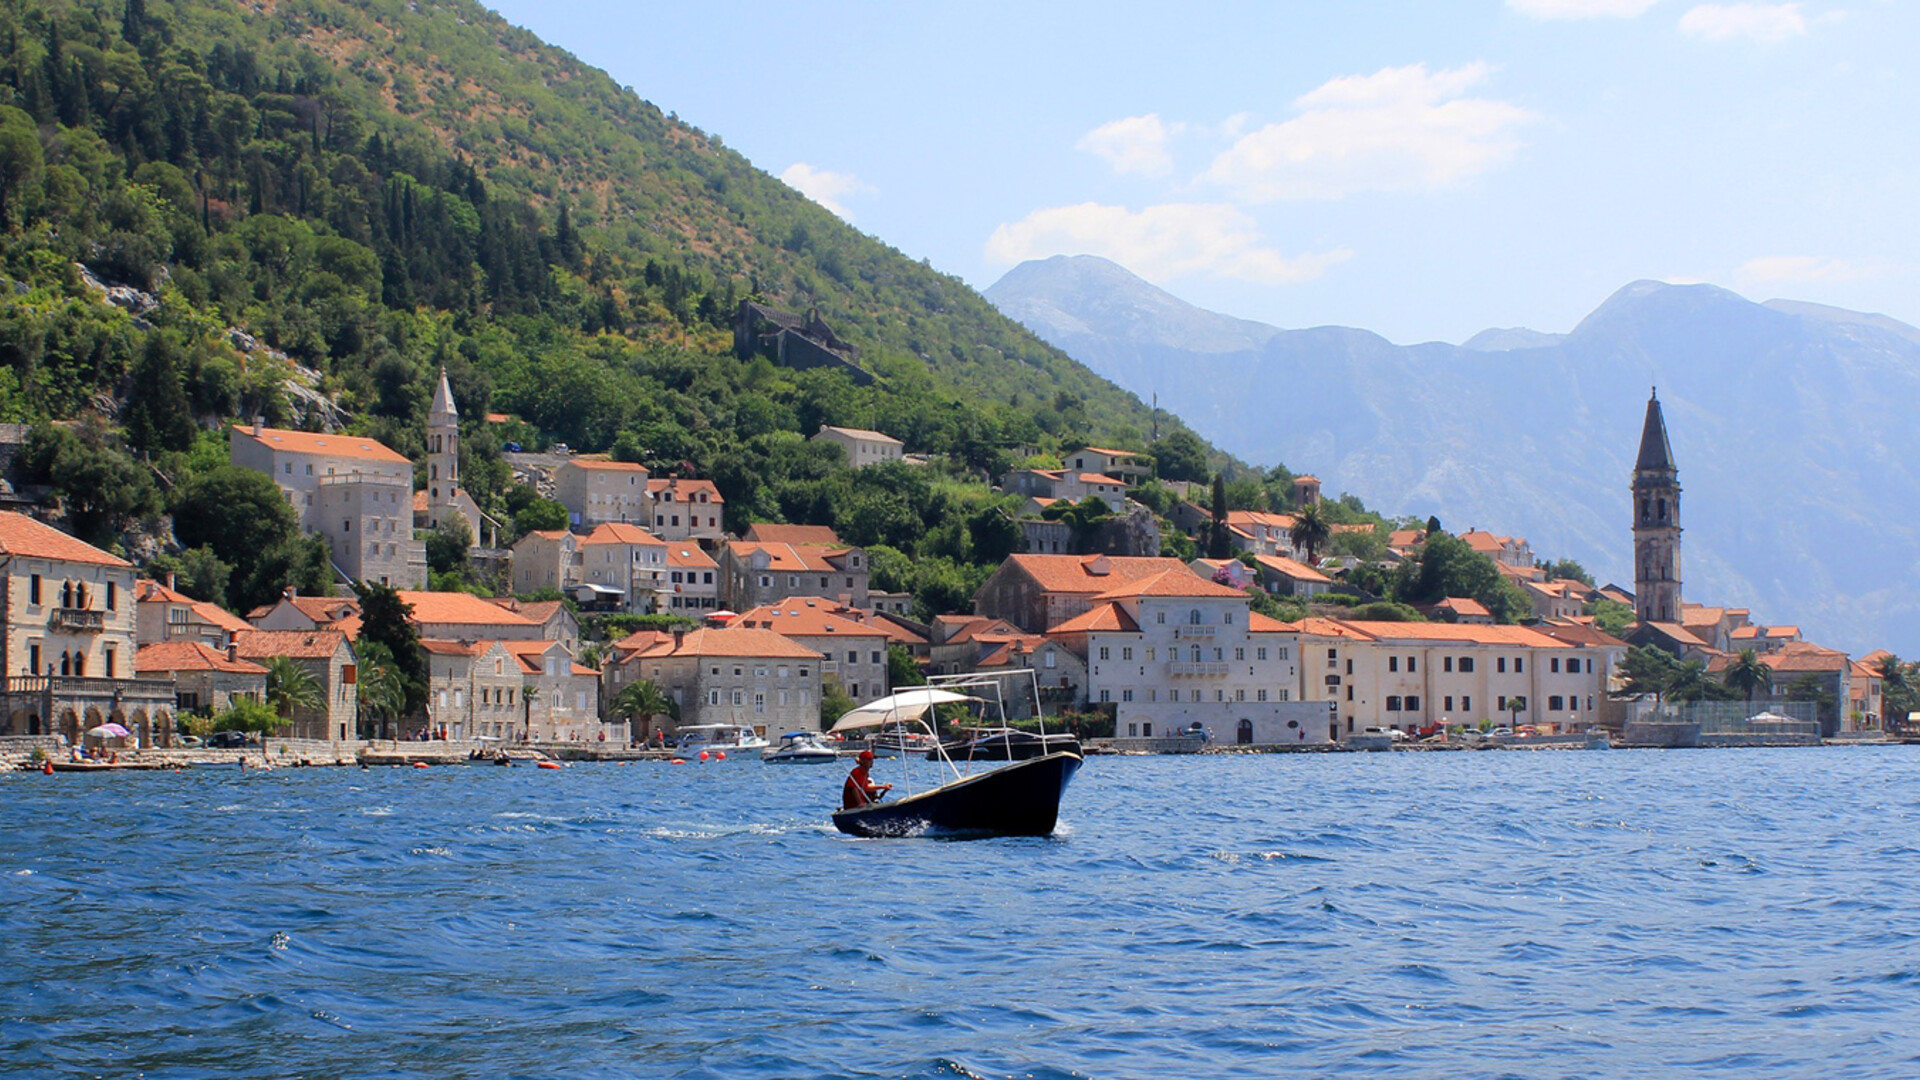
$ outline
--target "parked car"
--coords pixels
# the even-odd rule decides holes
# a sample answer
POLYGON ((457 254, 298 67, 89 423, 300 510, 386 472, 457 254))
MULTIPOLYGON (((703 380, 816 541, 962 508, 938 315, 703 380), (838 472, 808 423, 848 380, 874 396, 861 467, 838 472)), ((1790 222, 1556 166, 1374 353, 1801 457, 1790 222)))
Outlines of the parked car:
POLYGON ((212 748, 223 748, 227 749, 240 748, 259 745, 257 736, 245 732, 235 731, 219 731, 208 737, 206 745, 212 748))
POLYGON ((1364 734, 1371 736, 1384 736, 1396 743, 1404 741, 1408 736, 1404 731, 1394 728, 1384 728, 1376 726, 1371 726, 1364 729, 1364 734))
POLYGON ((179 738, 178 743, 181 747, 189 749, 196 749, 205 746, 205 742, 200 736, 186 735, 179 738))

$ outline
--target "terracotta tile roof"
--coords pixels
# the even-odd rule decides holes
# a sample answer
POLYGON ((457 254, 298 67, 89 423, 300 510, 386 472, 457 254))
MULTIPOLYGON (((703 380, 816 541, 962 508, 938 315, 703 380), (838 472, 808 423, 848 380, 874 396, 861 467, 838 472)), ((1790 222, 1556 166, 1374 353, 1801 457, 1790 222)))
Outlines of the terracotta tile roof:
POLYGON ((1553 622, 1540 628, 1540 633, 1575 646, 1626 649, 1626 643, 1585 622, 1553 622))
POLYGON ((1362 629, 1360 624, 1345 622, 1311 616, 1291 625, 1295 630, 1305 636, 1324 638, 1341 638, 1359 641, 1368 641, 1375 640, 1374 636, 1362 629))
POLYGON ((756 552, 765 551, 771 560, 768 568, 778 571, 803 571, 833 573, 840 571, 828 558, 843 553, 846 549, 807 544, 775 543, 760 543, 735 540, 728 545, 738 559, 746 559, 756 552))
POLYGON ((1099 594, 1097 599, 1114 599, 1151 596, 1157 597, 1232 598, 1245 600, 1247 594, 1241 590, 1203 579, 1183 565, 1152 576, 1121 583, 1099 594))
POLYGON ((155 602, 188 604, 194 602, 188 595, 170 588, 153 579, 142 578, 135 581, 136 602, 141 603, 155 602))
POLYGON ((1248 633, 1269 633, 1298 632, 1300 628, 1298 624, 1284 622, 1258 612, 1250 612, 1248 620, 1248 633))
POLYGON ((1425 530, 1419 529, 1395 530, 1390 533, 1388 539, 1388 546, 1392 548, 1410 548, 1424 542, 1425 536, 1425 530))
POLYGON ((1076 477, 1081 484, 1099 484, 1123 487, 1127 486, 1125 481, 1096 473, 1081 473, 1076 477))
MULTIPOLYGON (((1758 659, 1775 673, 1776 677, 1810 673, 1837 672, 1851 675, 1852 666, 1845 653, 1806 642, 1791 642, 1772 652, 1760 654, 1758 659)), ((1709 660, 1707 671, 1715 673, 1722 671, 1735 659, 1726 653, 1709 660)))
MULTIPOLYGON (((647 485, 649 493, 657 496, 661 493, 671 491, 677 496, 705 493, 707 497, 706 502, 710 503, 723 504, 725 500, 712 480, 705 479, 650 478, 647 485)), ((693 501, 683 497, 674 500, 678 502, 693 501)))
POLYGON ((1496 554, 1513 541, 1511 537, 1497 536, 1485 531, 1476 529, 1460 535, 1459 538, 1475 551, 1485 554, 1496 554))
POLYGON ((603 458, 587 457, 574 457, 563 463, 561 467, 573 466, 592 471, 636 473, 647 474, 645 466, 636 463, 620 462, 603 458))
POLYGON ((136 582, 136 599, 138 603, 184 604, 203 621, 231 633, 254 628, 251 624, 211 602, 199 601, 150 579, 142 579, 136 582))
POLYGON ((609 522, 597 525, 581 542, 582 546, 618 545, 666 546, 664 542, 639 525, 609 522))
POLYGON ((1538 648, 1569 648, 1569 643, 1557 640, 1530 627, 1474 624, 1350 621, 1344 624, 1356 628, 1376 640, 1409 641, 1433 641, 1538 648))
POLYGON ((963 620, 959 628, 944 639, 948 643, 961 643, 989 635, 1016 636, 1023 633, 1019 628, 1004 620, 983 616, 962 617, 941 617, 942 619, 955 618, 963 620))
POLYGON ((263 659, 278 656, 285 656, 296 659, 331 659, 347 640, 346 636, 337 629, 325 628, 300 631, 276 631, 252 630, 235 634, 234 639, 237 655, 249 659, 263 659))
POLYGON ((270 615, 280 603, 289 604, 304 617, 318 625, 333 625, 350 618, 355 618, 361 613, 358 601, 352 598, 305 596, 284 597, 279 602, 254 609, 248 613, 249 620, 258 620, 270 615))
POLYGON ((37 559, 56 560, 113 567, 130 567, 128 562, 23 514, 12 512, 0 512, 0 555, 37 559))
POLYGON ((821 597, 793 596, 771 605, 760 606, 744 613, 732 624, 736 627, 770 630, 792 637, 886 636, 886 630, 870 620, 871 612, 841 606, 838 602, 821 597))
POLYGON ((1139 632, 1139 625, 1118 603, 1108 602, 1094 607, 1049 629, 1047 635, 1064 635, 1099 631, 1112 632, 1139 632))
POLYGON ((1765 635, 1768 639, 1781 638, 1798 638, 1801 630, 1796 626, 1775 626, 1766 628, 1765 635))
POLYGON ((1176 568, 1190 577, 1194 576, 1184 563, 1174 558, 1144 557, 1016 554, 1009 557, 1003 565, 1025 574, 1045 592, 1096 595, 1129 581, 1155 576, 1176 568), (1103 568, 1105 573, 1094 572, 1103 568))
POLYGON ((717 569, 717 563, 698 546, 684 543, 677 543, 669 546, 667 562, 670 567, 686 569, 717 569))
POLYGON ((1227 522, 1228 526, 1262 526, 1284 532, 1291 529, 1297 519, 1291 514, 1279 514, 1261 511, 1237 510, 1227 512, 1227 522))
POLYGON ((765 523, 756 523, 749 526, 743 539, 754 543, 838 547, 843 545, 832 526, 765 523))
POLYGON ((491 424, 502 424, 511 422, 515 419, 511 414, 495 412, 485 413, 485 421, 491 424))
POLYGON ((190 671, 211 671, 227 673, 266 676, 267 668, 249 662, 229 659, 223 650, 216 650, 196 641, 174 641, 143 646, 136 652, 134 666, 136 674, 190 671))
POLYGON ((1654 621, 1646 624, 1649 628, 1681 645, 1703 649, 1707 649, 1709 644, 1678 623, 1654 621))
POLYGON ((313 433, 286 429, 263 428, 259 436, 254 436, 251 426, 234 426, 232 436, 252 439, 275 451, 319 455, 347 459, 378 461, 412 467, 409 459, 374 439, 338 434, 313 433))
POLYGON ((1320 478, 1311 474, 1299 474, 1294 477, 1294 482, 1307 481, 1314 483, 1320 483, 1320 478))
POLYGON ((477 656, 489 650, 494 642, 487 640, 459 640, 428 638, 422 638, 421 647, 430 654, 441 655, 477 656))
POLYGON ((1718 624, 1726 614, 1725 608, 1694 604, 1682 603, 1681 624, 1690 627, 1712 627, 1718 624))
POLYGON ((1753 626, 1742 626, 1731 631, 1730 638, 1736 640, 1758 639, 1763 636, 1764 628, 1753 626))
POLYGON ((398 594, 401 601, 413 608, 411 619, 415 624, 438 624, 531 627, 538 624, 522 615, 502 608, 481 597, 459 592, 439 592, 400 590, 398 594))
POLYGON ((1489 610, 1476 599, 1464 597, 1447 597, 1434 606, 1438 609, 1446 610, 1462 616, 1481 617, 1491 617, 1489 610))
POLYGON ((511 597, 488 598, 488 602, 536 623, 544 624, 566 606, 563 601, 521 601, 511 597))
POLYGON ((1880 661, 1896 656, 1892 652, 1883 648, 1881 649, 1876 649, 1861 658, 1862 662, 1868 665, 1877 665, 1880 661))
POLYGON ((615 643, 611 648, 624 660, 634 656, 653 657, 712 657, 821 659, 820 654, 774 631, 754 628, 722 629, 704 628, 685 632, 677 646, 672 632, 649 630, 638 631, 615 643))
POLYGON ((1876 679, 1880 678, 1879 673, 1867 664, 1860 661, 1853 661, 1851 665, 1852 675, 1859 678, 1876 679))
POLYGON ((1331 534, 1352 534, 1371 533, 1375 532, 1375 526, 1371 524, 1361 523, 1346 524, 1334 523, 1329 526, 1331 534))
POLYGON ((1095 453, 1110 457, 1134 457, 1141 456, 1141 452, 1114 449, 1091 446, 1086 446, 1072 453, 1095 453))
POLYGON ((1258 555, 1254 558, 1257 564, 1284 576, 1301 581, 1331 583, 1331 579, 1308 565, 1286 557, 1270 555, 1258 555))

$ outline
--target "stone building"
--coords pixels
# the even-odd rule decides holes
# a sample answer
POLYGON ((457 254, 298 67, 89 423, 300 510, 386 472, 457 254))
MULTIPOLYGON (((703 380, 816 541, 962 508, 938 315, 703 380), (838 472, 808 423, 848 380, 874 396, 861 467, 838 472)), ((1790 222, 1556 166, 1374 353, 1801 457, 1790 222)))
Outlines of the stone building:
POLYGON ((652 533, 664 541, 719 541, 724 535, 725 500, 712 481, 703 479, 652 478, 646 481, 652 504, 652 533))
POLYGON ((735 612, 770 604, 798 595, 827 596, 853 607, 865 607, 868 593, 869 571, 865 550, 853 546, 742 540, 726 543, 721 551, 722 602, 735 612))
POLYGON ((371 438, 267 428, 258 424, 231 429, 230 462, 270 475, 299 515, 303 527, 326 538, 334 563, 354 581, 375 582, 398 588, 423 588, 428 577, 424 542, 414 538, 413 465, 409 459, 371 438))
POLYGON ((325 741, 344 741, 354 738, 357 730, 357 661, 346 636, 335 628, 303 631, 279 631, 257 630, 236 634, 230 656, 265 667, 275 657, 287 657, 313 677, 322 691, 325 704, 319 709, 295 709, 289 733, 292 737, 325 741))
POLYGON ((902 461, 905 443, 879 431, 823 425, 813 437, 812 441, 830 442, 842 448, 848 465, 853 468, 902 461))
POLYGON ((741 359, 763 356, 784 367, 799 369, 826 368, 843 371, 859 386, 871 385, 875 377, 859 365, 857 348, 837 335, 813 309, 803 315, 743 299, 736 310, 733 325, 735 355, 741 359))
POLYGON ((235 699, 261 701, 265 698, 268 672, 264 666, 238 659, 234 648, 215 649, 198 640, 177 640, 141 646, 135 658, 135 671, 142 678, 172 681, 178 714, 216 715, 229 709, 235 699))
POLYGON ((866 611, 845 606, 821 596, 793 596, 743 613, 734 624, 737 628, 772 630, 821 655, 821 677, 837 680, 846 694, 859 703, 888 694, 888 648, 893 628, 866 611))
MULTIPOLYGON (((821 655, 769 629, 699 629, 685 632, 639 631, 611 645, 602 667, 604 709, 612 711, 623 688, 641 680, 651 681, 680 708, 679 726, 720 723, 745 724, 764 734, 820 729, 821 655)), ((671 735, 678 728, 665 717, 636 717, 632 738, 646 742, 659 730, 671 735)))
POLYGON ((1656 393, 1650 396, 1632 482, 1632 497, 1634 509, 1635 591, 1636 618, 1642 623, 1674 623, 1682 618, 1680 488, 1663 415, 1656 393))
POLYGON ((642 465, 599 458, 571 458, 554 469, 554 499, 565 506, 574 527, 589 530, 602 523, 629 523, 645 527, 653 519, 648 470, 642 465))

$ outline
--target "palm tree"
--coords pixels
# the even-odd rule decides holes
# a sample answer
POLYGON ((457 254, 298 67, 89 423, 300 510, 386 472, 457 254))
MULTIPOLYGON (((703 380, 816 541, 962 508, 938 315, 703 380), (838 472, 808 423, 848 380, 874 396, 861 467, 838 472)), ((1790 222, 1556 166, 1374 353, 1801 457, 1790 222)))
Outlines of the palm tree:
POLYGON ((1315 503, 1295 510, 1294 522, 1289 531, 1289 537, 1295 548, 1305 548, 1308 564, 1316 564, 1318 550, 1331 536, 1331 525, 1322 513, 1319 504, 1315 503))
POLYGON ((295 710, 317 711, 325 708, 326 696, 320 684, 310 672, 287 656, 274 656, 267 661, 267 701, 282 719, 290 721, 295 710))
POLYGON ((1759 659, 1754 649, 1743 649, 1723 672, 1722 681, 1731 689, 1744 692, 1749 712, 1752 708, 1753 699, 1757 691, 1771 689, 1773 678, 1772 669, 1759 659))
POLYGON ((405 704, 405 688, 390 649, 383 643, 362 638, 356 645, 358 664, 357 702, 359 712, 373 730, 384 732, 387 722, 397 719, 405 704))
POLYGON ((649 680, 641 680, 624 687, 613 701, 613 713, 631 722, 636 716, 650 721, 655 716, 666 715, 678 720, 678 709, 675 703, 663 693, 659 686, 649 680))

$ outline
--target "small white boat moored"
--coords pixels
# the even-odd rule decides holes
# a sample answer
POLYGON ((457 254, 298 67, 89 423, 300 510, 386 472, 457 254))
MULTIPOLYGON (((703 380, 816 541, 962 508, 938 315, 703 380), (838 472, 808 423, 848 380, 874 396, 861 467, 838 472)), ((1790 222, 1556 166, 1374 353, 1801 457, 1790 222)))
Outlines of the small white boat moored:
POLYGON ((796 731, 783 734, 778 744, 762 751, 761 760, 766 763, 777 764, 831 764, 838 760, 838 753, 815 732, 796 731))
POLYGON ((716 755, 748 750, 762 750, 770 744, 750 726, 730 724, 689 725, 681 728, 676 746, 677 753, 684 758, 691 758, 703 753, 716 755))

